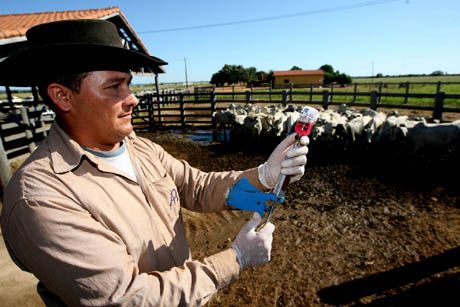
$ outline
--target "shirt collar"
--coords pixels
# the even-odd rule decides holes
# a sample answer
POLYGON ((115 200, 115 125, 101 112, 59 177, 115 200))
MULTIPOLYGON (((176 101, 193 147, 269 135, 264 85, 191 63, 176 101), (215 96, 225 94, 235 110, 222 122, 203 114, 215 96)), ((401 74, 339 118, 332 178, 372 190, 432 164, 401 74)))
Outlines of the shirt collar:
MULTIPOLYGON (((98 166, 98 162, 95 156, 89 154, 74 140, 55 122, 54 122, 51 127, 48 138, 48 143, 51 156, 51 161, 54 172, 59 173, 63 173, 71 171, 80 165, 83 156, 98 166)), ((133 132, 127 137, 131 142, 136 134, 133 132)), ((130 142, 125 142, 128 147, 130 142)))
POLYGON ((126 146, 124 141, 121 141, 118 149, 110 151, 100 151, 96 150, 83 146, 82 147, 84 150, 98 157, 105 158, 116 158, 122 156, 126 151, 126 146))
POLYGON ((50 130, 48 138, 49 150, 50 150, 52 165, 54 172, 59 173, 64 173, 72 170, 80 164, 82 156, 85 155, 84 151, 77 142, 70 138, 70 136, 54 121, 50 130))

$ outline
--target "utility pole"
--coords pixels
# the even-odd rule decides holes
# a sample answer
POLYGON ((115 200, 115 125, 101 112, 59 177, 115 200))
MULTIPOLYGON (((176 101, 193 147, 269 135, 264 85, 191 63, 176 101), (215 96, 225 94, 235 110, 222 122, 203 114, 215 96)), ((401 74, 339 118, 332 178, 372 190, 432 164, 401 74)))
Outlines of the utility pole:
POLYGON ((185 77, 186 89, 188 89, 188 83, 187 68, 187 64, 186 57, 184 57, 185 71, 185 77))

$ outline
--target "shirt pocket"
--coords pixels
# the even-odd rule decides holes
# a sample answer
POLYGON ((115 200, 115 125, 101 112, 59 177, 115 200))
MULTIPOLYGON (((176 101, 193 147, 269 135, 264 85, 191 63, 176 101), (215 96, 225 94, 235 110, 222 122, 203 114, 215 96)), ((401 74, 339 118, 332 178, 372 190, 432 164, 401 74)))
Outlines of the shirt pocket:
MULTIPOLYGON (((152 203, 159 216, 166 222, 176 222, 179 217, 180 211, 180 199, 178 191, 176 186, 174 182, 166 171, 161 177, 151 181, 147 183, 147 188, 148 192, 149 202, 152 203)), ((175 224, 167 226, 174 227, 175 224)))

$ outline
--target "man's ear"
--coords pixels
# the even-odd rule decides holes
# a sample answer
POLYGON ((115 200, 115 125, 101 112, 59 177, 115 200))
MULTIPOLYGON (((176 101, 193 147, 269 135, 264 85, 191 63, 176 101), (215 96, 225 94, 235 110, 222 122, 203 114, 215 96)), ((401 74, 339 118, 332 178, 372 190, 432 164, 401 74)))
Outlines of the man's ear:
POLYGON ((72 106, 72 95, 73 95, 72 91, 68 88, 58 83, 52 83, 48 85, 47 90, 49 96, 58 109, 64 112, 67 112, 71 110, 72 106))

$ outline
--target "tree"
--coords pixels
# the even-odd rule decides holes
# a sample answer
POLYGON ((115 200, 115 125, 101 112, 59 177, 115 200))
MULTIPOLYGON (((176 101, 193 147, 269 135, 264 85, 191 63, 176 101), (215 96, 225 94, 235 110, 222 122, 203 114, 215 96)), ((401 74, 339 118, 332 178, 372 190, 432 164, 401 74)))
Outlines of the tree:
POLYGON ((223 68, 216 73, 212 75, 210 83, 219 86, 226 84, 233 84, 241 82, 249 82, 247 81, 255 79, 255 75, 256 69, 253 67, 246 69, 241 65, 230 65, 226 64, 223 68))
POLYGON ((334 70, 332 65, 326 64, 324 65, 322 65, 319 69, 323 70, 326 73, 334 73, 334 70))
POLYGON ((257 81, 258 81, 257 75, 257 71, 255 67, 250 67, 246 69, 245 70, 245 76, 243 82, 245 82, 249 84, 253 83, 257 81))
MULTIPOLYGON (((264 71, 257 71, 256 74, 257 79, 256 82, 252 83, 255 85, 259 85, 266 84, 270 82, 271 82, 270 75, 271 74, 266 72, 264 71)), ((273 74, 272 72, 270 73, 272 74, 273 74)))
POLYGON ((352 78, 344 73, 341 73, 337 74, 334 81, 343 86, 343 85, 347 85, 352 83, 352 78))
POLYGON ((351 76, 347 75, 344 73, 340 73, 340 71, 334 71, 332 65, 326 64, 319 68, 325 72, 324 77, 324 84, 326 85, 334 83, 337 83, 343 86, 343 85, 347 85, 352 83, 352 79, 351 76))
POLYGON ((272 82, 274 81, 274 71, 272 70, 271 69, 268 73, 267 81, 272 82))
POLYGON ((324 77, 324 81, 323 81, 325 85, 330 84, 334 82, 335 82, 335 75, 332 71, 332 73, 328 72, 325 72, 324 77))
POLYGON ((224 85, 225 82, 223 76, 221 72, 217 72, 219 73, 214 73, 211 78, 210 83, 216 85, 216 86, 220 86, 224 85))
POLYGON ((303 69, 297 66, 293 66, 290 70, 292 71, 295 70, 301 70, 303 69))
POLYGON ((429 75, 434 76, 441 76, 445 75, 445 72, 438 70, 437 70, 433 72, 429 75))

